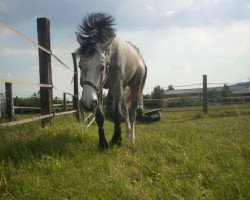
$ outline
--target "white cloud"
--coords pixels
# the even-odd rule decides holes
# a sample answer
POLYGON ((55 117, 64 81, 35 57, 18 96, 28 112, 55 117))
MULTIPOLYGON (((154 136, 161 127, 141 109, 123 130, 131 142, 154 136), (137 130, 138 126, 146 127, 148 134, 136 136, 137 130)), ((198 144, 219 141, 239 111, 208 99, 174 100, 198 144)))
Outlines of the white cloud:
POLYGON ((167 17, 168 16, 172 16, 175 12, 175 10, 170 10, 166 12, 167 17))
POLYGON ((195 2, 194 0, 189 2, 188 2, 185 7, 187 9, 193 6, 195 2))
POLYGON ((154 7, 150 5, 146 5, 146 8, 150 11, 155 11, 155 7, 154 7))
POLYGON ((120 35, 127 40, 134 42, 140 49, 148 67, 148 77, 146 83, 146 88, 145 92, 150 92, 154 86, 159 85, 166 87, 171 84, 174 85, 182 85, 196 83, 200 83, 202 80, 202 75, 207 73, 209 82, 228 82, 247 81, 246 77, 250 75, 250 60, 249 56, 250 48, 250 20, 242 22, 234 22, 227 26, 221 27, 214 26, 192 27, 180 28, 182 27, 171 27, 165 30, 151 31, 139 31, 121 32, 120 35))

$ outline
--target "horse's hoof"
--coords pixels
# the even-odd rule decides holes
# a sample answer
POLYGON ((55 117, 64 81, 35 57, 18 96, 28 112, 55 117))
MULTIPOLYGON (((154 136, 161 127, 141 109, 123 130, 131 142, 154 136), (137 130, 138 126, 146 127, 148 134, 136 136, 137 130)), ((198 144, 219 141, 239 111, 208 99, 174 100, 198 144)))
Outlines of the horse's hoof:
POLYGON ((108 145, 109 146, 107 142, 99 142, 98 147, 100 150, 104 150, 108 149, 108 145))
POLYGON ((113 139, 109 142, 109 146, 112 147, 116 146, 120 147, 122 144, 122 139, 120 138, 116 138, 118 139, 113 139))

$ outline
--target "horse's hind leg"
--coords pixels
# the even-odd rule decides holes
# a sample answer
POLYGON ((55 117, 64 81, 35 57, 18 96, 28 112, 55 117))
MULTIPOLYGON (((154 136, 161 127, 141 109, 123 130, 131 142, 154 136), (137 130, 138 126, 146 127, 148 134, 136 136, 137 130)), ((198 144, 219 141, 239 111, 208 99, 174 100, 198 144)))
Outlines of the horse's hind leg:
POLYGON ((104 149, 108 148, 108 144, 106 140, 103 126, 104 124, 104 114, 102 109, 99 105, 96 111, 96 122, 98 126, 99 138, 99 143, 98 145, 99 149, 103 150, 104 149))
POLYGON ((131 127, 129 117, 129 112, 125 101, 123 98, 122 105, 123 117, 124 117, 126 128, 126 132, 129 137, 130 137, 132 133, 131 132, 131 127))
POLYGON ((135 130, 134 128, 136 116, 136 109, 138 105, 138 101, 139 99, 138 95, 134 93, 134 95, 132 92, 131 97, 131 106, 129 110, 129 117, 131 128, 131 138, 133 142, 135 139, 135 130))
POLYGON ((145 83, 147 71, 147 69, 145 65, 141 65, 140 69, 137 74, 137 76, 135 76, 133 82, 132 82, 130 87, 131 89, 131 106, 129 110, 129 117, 131 126, 131 130, 132 134, 131 134, 133 142, 135 139, 135 128, 134 128, 136 116, 136 111, 138 104, 139 101, 142 96, 142 91, 145 83))

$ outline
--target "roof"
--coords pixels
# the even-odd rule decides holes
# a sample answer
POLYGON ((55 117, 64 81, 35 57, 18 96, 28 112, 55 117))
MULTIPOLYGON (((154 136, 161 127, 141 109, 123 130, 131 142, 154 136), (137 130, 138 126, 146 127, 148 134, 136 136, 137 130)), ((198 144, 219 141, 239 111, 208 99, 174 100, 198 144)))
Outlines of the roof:
MULTIPOLYGON (((203 88, 196 88, 192 89, 186 89, 170 90, 166 90, 165 93, 166 96, 181 95, 193 95, 197 94, 198 95, 203 93, 203 88)), ((232 90, 233 94, 250 94, 250 82, 242 82, 244 83, 240 83, 233 85, 231 85, 230 88, 232 90)), ((208 88, 208 91, 214 90, 221 91, 223 87, 210 87, 212 88, 208 88)))

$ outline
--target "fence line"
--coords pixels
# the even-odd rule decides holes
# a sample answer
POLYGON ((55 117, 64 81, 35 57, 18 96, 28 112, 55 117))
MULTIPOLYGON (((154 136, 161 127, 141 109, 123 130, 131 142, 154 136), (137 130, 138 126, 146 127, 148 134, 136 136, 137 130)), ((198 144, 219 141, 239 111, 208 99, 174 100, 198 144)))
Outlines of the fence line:
POLYGON ((75 95, 69 92, 67 92, 58 88, 54 86, 53 87, 53 88, 59 91, 67 94, 72 96, 76 96, 75 95))
POLYGON ((225 85, 223 84, 229 85, 233 85, 238 83, 228 83, 224 82, 226 83, 206 83, 209 85, 225 85))
POLYGON ((172 86, 175 87, 188 87, 193 86, 202 85, 202 83, 197 83, 195 84, 190 84, 184 85, 172 86))
POLYGON ((69 114, 77 112, 77 110, 74 110, 70 111, 63 112, 57 113, 55 113, 44 115, 33 117, 31 117, 29 118, 16 121, 4 123, 0 124, 0 127, 4 127, 17 125, 31 122, 43 119, 49 118, 53 116, 57 116, 69 114))
POLYGON ((85 123, 93 114, 94 113, 92 113, 88 115, 84 120, 85 123))
POLYGON ((31 117, 29 118, 16 121, 4 123, 0 124, 0 127, 14 126, 15 125, 27 123, 43 119, 50 117, 54 116, 52 115, 54 114, 46 114, 48 115, 44 115, 35 117, 31 117))
MULTIPOLYGON (((169 102, 173 101, 180 100, 187 97, 185 97, 185 96, 183 97, 178 97, 167 99, 169 98, 163 99, 143 99, 144 102, 157 101, 161 101, 166 102, 171 101, 169 102)), ((233 99, 231 100, 236 99, 250 99, 250 96, 242 96, 238 97, 216 97, 212 99, 210 98, 207 100, 213 100, 226 99, 224 100, 229 99, 233 99)), ((190 96, 190 99, 199 99, 197 98, 191 98, 190 96)))
POLYGON ((14 106, 14 109, 21 109, 34 110, 39 110, 42 108, 40 107, 32 107, 18 106, 14 106))
POLYGON ((31 83, 27 83, 22 81, 14 80, 5 79, 1 79, 0 82, 5 83, 5 82, 10 83, 16 84, 18 85, 22 85, 35 87, 40 86, 38 87, 49 88, 53 88, 53 85, 51 84, 45 84, 31 83))
POLYGON ((89 128, 94 121, 95 119, 95 117, 93 117, 93 118, 88 124, 85 129, 86 130, 89 128))
POLYGON ((5 82, 19 85, 23 85, 27 86, 36 87, 38 86, 44 88, 53 88, 61 92, 65 93, 69 95, 73 96, 75 95, 71 93, 60 89, 57 87, 51 84, 43 84, 33 83, 29 83, 17 80, 1 79, 0 81, 1 83, 5 83, 5 82))
MULTIPOLYGON (((50 50, 50 21, 45 18, 38 18, 37 23, 38 43, 34 42, 33 40, 28 37, 7 24, 0 19, 0 25, 5 28, 14 33, 23 39, 39 49, 39 64, 40 80, 40 84, 33 84, 20 81, 12 80, 1 80, 0 82, 5 82, 5 85, 10 86, 7 88, 6 86, 6 95, 8 91, 8 93, 11 98, 6 98, 6 101, 11 108, 8 109, 8 112, 14 113, 14 109, 37 109, 41 110, 42 116, 36 117, 31 118, 3 124, 0 126, 9 125, 13 125, 25 123, 41 119, 44 126, 51 119, 45 120, 44 119, 54 116, 62 115, 77 112, 76 116, 79 122, 80 118, 79 114, 80 112, 79 107, 79 103, 78 92, 75 87, 77 86, 78 91, 78 76, 77 69, 76 54, 72 53, 73 60, 74 64, 74 71, 69 67, 57 56, 50 50), (12 83, 21 85, 32 86, 40 86, 40 94, 41 106, 40 108, 30 107, 14 107, 13 103, 12 92, 12 83), (60 63, 68 69, 73 72, 74 88, 74 94, 62 90, 57 87, 53 86, 52 82, 51 65, 51 61, 50 56, 52 56, 60 63), (53 92, 52 88, 60 91, 64 93, 64 102, 62 109, 67 112, 53 113, 53 92), (66 94, 73 96, 73 111, 66 111, 66 94)), ((12 113, 10 121, 13 121, 12 113)))
MULTIPOLYGON (((192 84, 178 85, 173 85, 174 88, 185 87, 197 86, 201 86, 204 84, 202 83, 194 83, 192 84)), ((225 85, 223 84, 229 85, 233 85, 238 83, 229 83, 225 82, 217 83, 211 82, 209 83, 208 81, 207 85, 225 85)), ((155 89, 152 87, 147 87, 144 89, 155 89)), ((168 87, 163 87, 164 89, 168 89, 168 87)), ((189 87, 188 89, 190 89, 189 87)))

